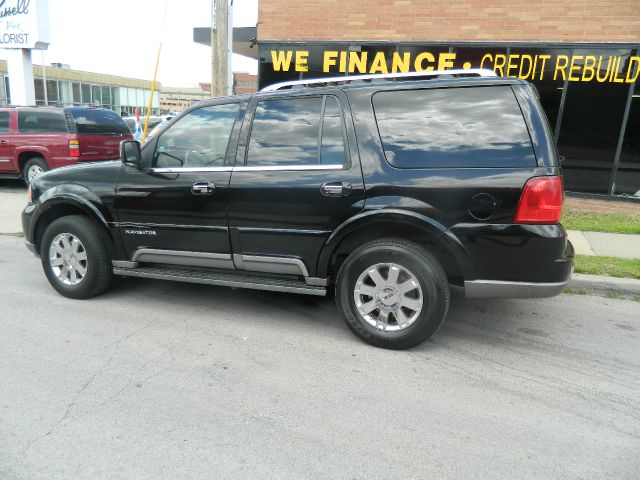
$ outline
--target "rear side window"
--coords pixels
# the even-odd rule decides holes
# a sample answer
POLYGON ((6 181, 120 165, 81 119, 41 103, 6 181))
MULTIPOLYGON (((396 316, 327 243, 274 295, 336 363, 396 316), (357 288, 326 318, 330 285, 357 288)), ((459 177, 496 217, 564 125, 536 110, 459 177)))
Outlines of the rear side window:
POLYGON ((111 110, 101 109, 93 109, 71 108, 69 110, 72 115, 76 125, 77 131, 80 134, 130 134, 129 129, 121 117, 111 110))
POLYGON ((347 163, 345 149, 343 115, 337 98, 330 96, 269 100, 260 101, 257 105, 251 130, 247 159, 247 166, 295 166, 330 165, 343 166, 347 163))
POLYGON ((64 114, 62 110, 18 110, 18 128, 21 133, 68 133, 68 130, 64 114))
POLYGON ((378 92, 373 97, 373 106, 387 162, 397 168, 452 168, 529 167, 537 164, 526 125, 514 94, 509 87, 494 87, 453 88, 378 92))
POLYGON ((9 131, 10 116, 9 112, 0 112, 0 133, 8 133, 9 131))

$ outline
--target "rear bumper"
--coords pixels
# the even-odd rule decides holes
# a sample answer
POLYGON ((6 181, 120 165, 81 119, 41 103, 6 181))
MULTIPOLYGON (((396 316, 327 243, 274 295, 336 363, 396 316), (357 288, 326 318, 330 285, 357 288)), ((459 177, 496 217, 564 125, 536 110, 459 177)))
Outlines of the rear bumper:
POLYGON ((566 287, 570 280, 570 276, 565 281, 553 283, 512 282, 507 281, 487 280, 483 280, 465 281, 465 296, 468 298, 541 298, 552 297, 560 294, 566 287))

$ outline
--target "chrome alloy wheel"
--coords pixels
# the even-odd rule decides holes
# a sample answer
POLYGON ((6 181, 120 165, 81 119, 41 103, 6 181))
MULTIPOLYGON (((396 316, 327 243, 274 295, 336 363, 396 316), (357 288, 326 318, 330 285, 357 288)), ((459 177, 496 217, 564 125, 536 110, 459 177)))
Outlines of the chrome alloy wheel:
POLYGON ((423 299, 422 290, 416 277, 406 268, 394 263, 380 263, 367 268, 357 279, 354 290, 354 297, 356 308, 364 320, 372 326, 383 331, 397 331, 405 329, 414 323, 422 311, 423 305, 423 299))
POLYGON ((87 269, 87 253, 84 247, 78 238, 72 234, 68 233, 60 233, 52 240, 49 250, 49 261, 53 272, 59 281, 66 285, 74 286, 79 284, 86 277, 87 269))
POLYGON ((30 166, 27 172, 27 178, 29 182, 30 183, 43 173, 45 171, 38 165, 33 165, 31 166, 30 166))

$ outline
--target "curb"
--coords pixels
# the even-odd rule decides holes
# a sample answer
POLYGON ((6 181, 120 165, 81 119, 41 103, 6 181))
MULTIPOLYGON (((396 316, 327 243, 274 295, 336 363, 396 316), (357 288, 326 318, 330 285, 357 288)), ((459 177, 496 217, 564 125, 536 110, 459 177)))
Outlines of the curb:
POLYGON ((631 296, 640 296, 640 280, 634 279, 582 274, 574 273, 568 285, 569 288, 576 289, 582 289, 599 294, 606 294, 613 291, 622 295, 631 296))

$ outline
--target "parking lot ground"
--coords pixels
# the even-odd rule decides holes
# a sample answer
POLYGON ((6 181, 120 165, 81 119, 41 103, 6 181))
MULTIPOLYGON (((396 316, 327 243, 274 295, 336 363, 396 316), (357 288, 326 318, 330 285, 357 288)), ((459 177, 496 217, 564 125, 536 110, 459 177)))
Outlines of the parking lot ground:
POLYGON ((637 479, 640 467, 640 302, 587 296, 563 296, 547 300, 456 301, 446 323, 430 341, 410 351, 388 351, 363 344, 346 329, 330 299, 145 280, 121 279, 109 293, 91 300, 75 301, 61 297, 47 284, 38 260, 25 250, 20 238, 0 236, 0 386, 0 476, 3 480, 48 479, 306 478, 553 479, 637 479))
POLYGON ((22 232, 22 228, 20 214, 27 202, 27 190, 22 180, 0 180, 0 233, 5 234, 12 234, 22 232))

